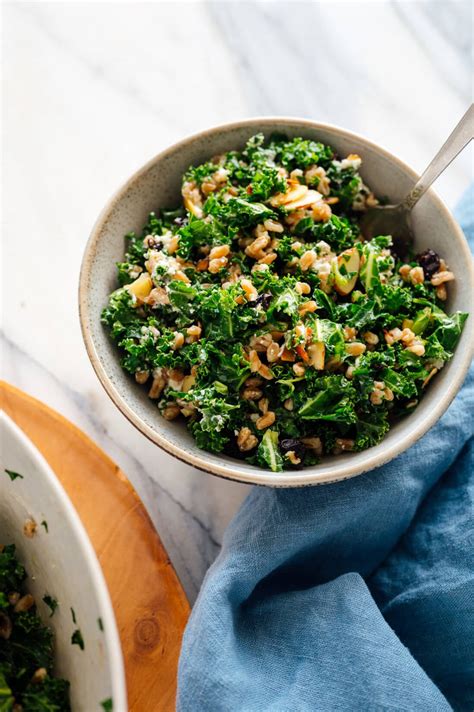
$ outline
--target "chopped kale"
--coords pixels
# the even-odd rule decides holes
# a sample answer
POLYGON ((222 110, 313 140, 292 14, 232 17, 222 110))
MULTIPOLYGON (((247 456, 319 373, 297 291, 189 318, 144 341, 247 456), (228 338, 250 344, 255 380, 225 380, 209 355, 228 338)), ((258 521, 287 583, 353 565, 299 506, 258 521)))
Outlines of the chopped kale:
POLYGON ((231 198, 226 202, 219 202, 217 198, 211 195, 206 202, 205 207, 207 214, 213 216, 227 226, 235 228, 249 228, 268 219, 276 217, 275 211, 263 203, 255 202, 239 197, 231 198))
POLYGON ((334 154, 331 148, 321 143, 307 139, 295 138, 289 142, 283 141, 275 144, 276 148, 276 160, 280 162, 286 168, 290 170, 297 168, 306 168, 312 165, 320 165, 324 167, 328 167, 334 154))
MULTIPOLYGON (((27 576, 24 568, 16 557, 14 545, 6 545, 0 551, 0 631, 2 632, 0 650, 0 710, 7 712, 17 708, 29 712, 69 712, 69 681, 53 677, 54 649, 53 631, 43 624, 37 614, 34 603, 28 610, 20 612, 14 610, 19 595, 25 595, 24 583, 27 576)), ((53 613, 57 603, 50 596, 45 596, 43 600, 49 605, 53 613)))
POLYGON ((7 594, 13 591, 19 591, 26 577, 26 572, 24 568, 18 560, 15 554, 15 546, 11 544, 5 546, 0 553, 0 589, 7 594))

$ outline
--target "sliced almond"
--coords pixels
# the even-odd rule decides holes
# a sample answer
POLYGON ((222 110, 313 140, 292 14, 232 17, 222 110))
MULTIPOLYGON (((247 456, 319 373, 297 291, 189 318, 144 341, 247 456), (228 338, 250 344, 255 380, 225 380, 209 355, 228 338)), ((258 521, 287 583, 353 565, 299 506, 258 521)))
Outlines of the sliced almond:
POLYGON ((313 204, 317 203, 322 200, 322 196, 319 192, 312 190, 308 190, 306 195, 297 200, 293 201, 289 203, 285 203, 285 207, 287 211, 292 211, 303 208, 312 206, 313 204))
POLYGON ((280 354, 280 359, 285 362, 293 362, 297 359, 296 358, 293 352, 288 350, 286 347, 283 347, 280 354))
POLYGON ((288 190, 284 193, 280 193, 272 197, 269 203, 274 206, 285 205, 303 198, 309 191, 307 186, 293 181, 288 181, 288 190))
POLYGON ((316 370, 324 370, 325 354, 325 346, 323 342, 317 342, 312 344, 307 347, 307 351, 309 358, 310 363, 312 367, 316 370))
POLYGON ((183 201, 186 209, 198 218, 202 218, 203 214, 203 212, 201 208, 193 203, 189 198, 185 197, 183 201))

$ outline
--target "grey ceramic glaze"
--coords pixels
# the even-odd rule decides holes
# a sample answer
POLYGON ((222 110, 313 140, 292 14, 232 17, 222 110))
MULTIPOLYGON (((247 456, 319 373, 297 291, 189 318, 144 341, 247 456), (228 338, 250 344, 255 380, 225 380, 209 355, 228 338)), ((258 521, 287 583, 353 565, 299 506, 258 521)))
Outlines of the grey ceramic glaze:
MULTIPOLYGON (((320 464, 295 472, 271 473, 221 454, 215 455, 198 449, 183 423, 166 421, 160 416, 155 403, 120 367, 118 353, 100 322, 100 314, 111 291, 117 287, 115 263, 123 258, 126 232, 141 230, 151 210, 176 207, 180 200, 181 177, 186 169, 224 151, 242 148, 248 138, 259 131, 268 136, 275 131, 319 140, 334 147, 341 156, 357 152, 363 159, 361 175, 376 194, 386 196, 394 203, 402 199, 413 185, 417 176, 410 168, 384 149, 361 137, 338 127, 292 118, 260 118, 220 126, 187 138, 155 157, 133 176, 110 200, 97 220, 86 248, 81 271, 79 296, 81 325, 87 350, 94 368, 106 391, 125 416, 152 441, 179 459, 213 474, 250 483, 274 486, 301 486, 332 482, 354 476, 383 464, 409 447, 438 420, 458 391, 469 367, 474 345, 474 318, 468 318, 454 358, 432 382, 419 406, 411 415, 393 427, 381 444, 363 452, 325 458, 320 464)), ((444 256, 456 276, 456 281, 449 284, 448 310, 473 311, 474 271, 468 245, 460 228, 450 213, 433 191, 429 191, 414 210, 413 219, 417 251, 430 247, 444 256)))

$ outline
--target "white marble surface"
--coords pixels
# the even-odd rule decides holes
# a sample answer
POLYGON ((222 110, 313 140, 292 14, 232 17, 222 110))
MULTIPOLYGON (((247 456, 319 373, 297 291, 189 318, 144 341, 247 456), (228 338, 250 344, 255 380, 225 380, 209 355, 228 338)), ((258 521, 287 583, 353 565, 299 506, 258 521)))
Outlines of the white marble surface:
MULTIPOLYGON (((112 405, 95 377, 82 344, 77 313, 77 281, 82 252, 91 227, 104 202, 129 174, 160 150, 185 135, 214 124, 259 114, 300 115, 343 125, 375 139, 421 171, 470 102, 470 10, 468 2, 219 2, 210 4, 177 2, 121 3, 107 2, 3 3, 3 259, 2 263, 3 311, 2 372, 7 380, 49 404, 86 431, 125 471, 141 495, 161 535, 189 597, 193 601, 205 571, 217 553, 226 525, 248 488, 218 480, 178 463, 143 438, 112 405)), ((438 190, 452 206, 472 177, 472 154, 462 156, 439 182, 438 190)))

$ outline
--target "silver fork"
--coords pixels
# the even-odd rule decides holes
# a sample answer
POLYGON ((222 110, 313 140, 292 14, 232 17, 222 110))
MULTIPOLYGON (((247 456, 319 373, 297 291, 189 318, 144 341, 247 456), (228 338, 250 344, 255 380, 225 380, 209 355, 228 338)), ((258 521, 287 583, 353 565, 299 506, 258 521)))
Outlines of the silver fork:
POLYGON ((364 215, 360 224, 362 234, 367 239, 380 235, 391 235, 394 243, 394 251, 402 257, 406 255, 413 242, 413 233, 411 223, 411 211, 418 201, 431 185, 461 151, 474 138, 474 103, 469 108, 448 138, 404 200, 396 205, 379 205, 369 209, 364 215))

